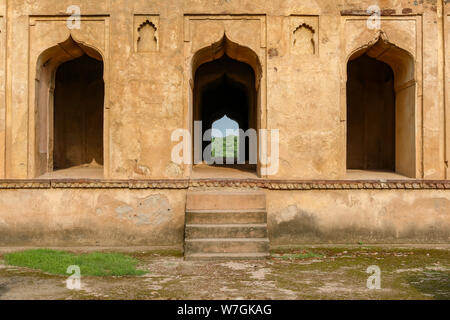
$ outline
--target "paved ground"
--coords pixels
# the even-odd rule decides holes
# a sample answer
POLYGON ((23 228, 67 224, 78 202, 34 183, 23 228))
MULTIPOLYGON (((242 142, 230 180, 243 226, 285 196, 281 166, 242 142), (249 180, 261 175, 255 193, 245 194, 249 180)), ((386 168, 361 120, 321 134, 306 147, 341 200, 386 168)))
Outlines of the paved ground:
MULTIPOLYGON (((271 259, 260 261, 208 262, 185 262, 178 251, 137 251, 116 249, 111 251, 123 251, 138 258, 141 262, 140 268, 148 270, 148 275, 137 277, 82 277, 82 289, 78 291, 68 290, 65 286, 66 277, 50 275, 34 270, 5 266, 1 254, 17 249, 0 249, 0 295, 0 299, 450 299, 450 246, 425 246, 418 248, 409 246, 401 248, 383 247, 334 247, 329 246, 316 248, 308 247, 273 251, 271 259), (367 280, 370 275, 365 272, 370 265, 377 265, 381 271, 381 290, 367 290, 367 280), (316 255, 312 257, 296 259, 296 256, 303 257, 306 252, 316 255)), ((76 252, 92 251, 92 249, 75 248, 71 250, 76 252)))

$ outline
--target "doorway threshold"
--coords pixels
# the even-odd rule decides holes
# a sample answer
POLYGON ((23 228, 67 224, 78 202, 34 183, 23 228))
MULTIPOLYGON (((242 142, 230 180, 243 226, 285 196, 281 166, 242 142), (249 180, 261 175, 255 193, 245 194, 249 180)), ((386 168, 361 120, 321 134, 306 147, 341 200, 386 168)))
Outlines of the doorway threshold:
POLYGON ((104 177, 104 171, 103 167, 97 166, 78 166, 69 168, 56 170, 52 172, 46 173, 38 179, 83 179, 102 180, 104 177))
POLYGON ((192 172, 191 179, 258 179, 256 172, 256 166, 248 165, 215 165, 199 164, 194 166, 192 172))

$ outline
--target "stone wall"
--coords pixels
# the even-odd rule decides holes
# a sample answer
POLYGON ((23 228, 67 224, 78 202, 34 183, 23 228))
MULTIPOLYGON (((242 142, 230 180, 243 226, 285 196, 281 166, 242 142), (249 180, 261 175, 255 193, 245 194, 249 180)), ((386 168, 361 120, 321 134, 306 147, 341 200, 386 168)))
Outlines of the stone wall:
POLYGON ((131 246, 168 246, 181 245, 184 239, 184 223, 186 191, 170 191, 165 190, 153 191, 110 189, 61 189, 39 190, 15 189, 17 190, 2 190, 0 200, 0 245, 7 246, 25 246, 29 245, 40 246, 131 246))
POLYGON ((280 245, 304 243, 385 243, 448 243, 450 239, 450 195, 449 191, 425 190, 355 190, 349 191, 335 190, 333 191, 272 191, 267 193, 269 232, 272 245, 280 245))
MULTIPOLYGON (((37 67, 40 55, 47 50, 71 38, 102 57, 104 64, 105 96, 104 129, 104 178, 172 179, 191 176, 191 166, 174 164, 171 159, 171 133, 178 128, 191 129, 193 114, 192 95, 193 71, 210 58, 199 53, 222 40, 224 33, 237 47, 229 52, 237 59, 256 67, 258 81, 258 128, 280 129, 280 169, 273 179, 339 179, 346 175, 346 81, 347 63, 352 55, 371 46, 382 36, 385 43, 405 51, 413 60, 410 82, 404 83, 414 89, 404 98, 408 106, 408 148, 399 150, 399 154, 406 154, 407 170, 398 165, 401 172, 409 177, 431 179, 447 179, 448 175, 450 121, 448 86, 449 80, 448 53, 449 3, 445 1, 382 1, 381 32, 367 28, 369 0, 315 1, 289 0, 284 1, 216 0, 212 1, 176 0, 167 1, 119 0, 78 1, 81 11, 81 29, 68 29, 66 9, 73 4, 71 0, 43 0, 35 1, 9 0, 0 3, 0 155, 0 177, 19 179, 39 177, 39 161, 35 148, 39 139, 36 135, 36 86, 40 76, 37 67), (253 54, 247 54, 240 48, 245 48, 253 54)), ((392 51, 386 59, 401 78, 402 63, 392 51)))
MULTIPOLYGON (((317 242, 448 242, 450 226, 449 162, 450 152, 450 1, 378 0, 381 10, 381 30, 368 28, 370 0, 294 0, 272 1, 244 0, 77 0, 81 10, 81 29, 69 29, 67 9, 74 4, 72 0, 0 0, 0 180, 0 195, 0 245, 181 245, 183 240, 184 213, 187 187, 199 187, 189 180, 193 167, 172 162, 172 132, 180 128, 192 131, 194 115, 195 72, 201 65, 226 55, 251 67, 254 71, 257 107, 251 117, 257 129, 280 129, 280 168, 276 174, 250 183, 252 187, 266 189, 271 240, 274 245, 317 242), (53 72, 60 64, 85 54, 103 63, 104 96, 103 123, 103 181, 36 181, 51 168, 50 146, 53 138, 47 135, 52 122, 53 72), (396 172, 403 175, 404 181, 366 181, 363 173, 359 182, 331 181, 345 178, 347 166, 347 63, 364 54, 383 62, 394 72, 396 100, 396 172)), ((224 182, 225 187, 248 187, 249 181, 224 182)), ((211 182, 210 187, 221 187, 221 183, 211 182)))
MULTIPOLYGON (((184 230, 186 199, 186 189, 136 189, 122 188, 112 189, 70 188, 56 186, 52 189, 1 189, 0 206, 0 246, 183 246, 184 230)), ((267 201, 269 237, 273 246, 295 244, 326 243, 448 243, 450 239, 450 194, 448 189, 420 190, 392 189, 380 190, 362 188, 350 190, 325 189, 319 190, 266 190, 267 201)))

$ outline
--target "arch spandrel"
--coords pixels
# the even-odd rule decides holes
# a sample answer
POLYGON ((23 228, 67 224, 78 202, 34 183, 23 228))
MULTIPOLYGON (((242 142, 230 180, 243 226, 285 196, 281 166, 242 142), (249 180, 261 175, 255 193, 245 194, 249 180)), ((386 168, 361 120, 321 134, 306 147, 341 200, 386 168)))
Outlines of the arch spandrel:
POLYGON ((257 90, 259 87, 260 81, 262 77, 262 67, 258 55, 251 49, 245 46, 243 46, 230 40, 225 33, 220 40, 212 44, 197 51, 192 58, 192 79, 194 79, 197 69, 204 64, 221 58, 225 55, 233 59, 247 64, 251 66, 255 74, 256 88, 257 90))
POLYGON ((379 32, 376 38, 353 50, 348 56, 347 63, 365 54, 372 58, 379 60, 389 65, 393 69, 395 77, 395 84, 396 90, 400 89, 407 84, 416 81, 415 70, 415 58, 411 53, 404 49, 389 41, 385 33, 383 32, 379 32))
POLYGON ((70 35, 66 40, 47 48, 40 53, 37 59, 38 68, 41 66, 50 64, 54 67, 56 67, 62 63, 79 57, 85 54, 96 60, 100 61, 104 61, 102 53, 92 46, 86 44, 75 39, 70 35))
POLYGON ((235 43, 239 43, 244 44, 257 53, 261 47, 261 43, 264 42, 264 35, 261 29, 261 17, 250 16, 245 19, 237 19, 236 17, 222 16, 211 19, 208 17, 198 18, 198 20, 191 20, 189 41, 191 42, 191 53, 193 54, 199 50, 210 45, 210 44, 219 42, 225 34, 229 40, 235 43))
POLYGON ((362 19, 356 20, 350 19, 346 20, 345 30, 345 56, 347 57, 354 52, 355 48, 361 48, 375 42, 380 38, 381 38, 402 48, 416 58, 419 54, 417 50, 420 39, 417 36, 417 27, 418 29, 416 18, 411 17, 405 20, 400 20, 396 18, 382 18, 381 23, 381 29, 370 29, 367 25, 367 19, 362 19))
POLYGON ((83 28, 79 30, 75 29, 69 29, 66 24, 67 24, 66 20, 61 21, 47 21, 44 23, 39 22, 33 27, 31 35, 30 57, 31 62, 35 61, 46 51, 56 46, 66 43, 69 39, 73 39, 76 43, 85 47, 91 52, 99 52, 102 58, 105 62, 107 57, 106 54, 105 37, 104 32, 99 32, 99 30, 104 29, 104 21, 81 21, 83 28), (93 30, 96 28, 92 25, 97 23, 101 23, 102 27, 97 26, 97 30, 93 30), (52 29, 48 27, 52 25, 52 29), (45 37, 41 35, 45 33, 45 37))

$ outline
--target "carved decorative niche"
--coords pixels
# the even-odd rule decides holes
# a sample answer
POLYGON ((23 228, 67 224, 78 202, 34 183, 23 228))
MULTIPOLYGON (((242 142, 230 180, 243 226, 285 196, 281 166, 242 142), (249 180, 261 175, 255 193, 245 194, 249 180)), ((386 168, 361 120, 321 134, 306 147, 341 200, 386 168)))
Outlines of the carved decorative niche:
POLYGON ((140 53, 145 53, 158 52, 160 47, 159 28, 159 15, 135 15, 134 20, 134 40, 135 52, 140 53))
POLYGON ((318 16, 291 16, 290 40, 291 44, 291 53, 298 55, 309 55, 313 56, 318 54, 319 46, 319 20, 318 16))

